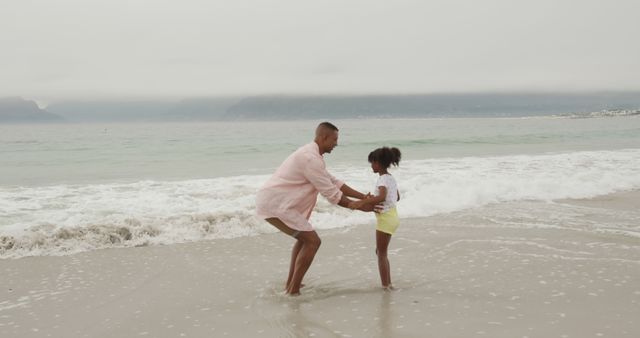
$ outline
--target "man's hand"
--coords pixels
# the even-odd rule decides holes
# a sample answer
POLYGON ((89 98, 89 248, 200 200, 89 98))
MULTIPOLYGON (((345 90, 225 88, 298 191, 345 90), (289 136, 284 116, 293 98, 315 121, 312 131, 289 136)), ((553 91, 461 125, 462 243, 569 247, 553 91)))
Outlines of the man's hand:
POLYGON ((374 206, 374 212, 377 213, 381 213, 384 208, 383 204, 378 204, 374 206))
POLYGON ((357 209, 364 212, 374 212, 378 213, 383 210, 383 205, 381 204, 372 205, 370 204, 363 204, 359 206, 361 207, 355 208, 357 209))
POLYGON ((358 201, 353 201, 349 202, 348 207, 348 208, 352 209, 356 209, 361 210, 364 204, 361 199, 358 201))

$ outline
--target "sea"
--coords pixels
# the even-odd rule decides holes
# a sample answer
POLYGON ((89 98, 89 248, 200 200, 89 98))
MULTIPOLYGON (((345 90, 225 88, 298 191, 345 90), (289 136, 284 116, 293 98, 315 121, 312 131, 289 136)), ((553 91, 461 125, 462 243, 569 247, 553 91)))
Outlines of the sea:
MULTIPOLYGON (((88 123, 0 125, 0 259, 73 254, 92 250, 168 244, 252 236, 276 232, 274 228, 254 216, 256 192, 285 158, 299 147, 311 141, 319 120, 193 122, 88 123)), ((588 199, 619 192, 640 190, 640 115, 638 111, 620 111, 528 116, 497 116, 408 119, 387 118, 330 120, 340 129, 338 147, 325 156, 328 171, 362 193, 372 191, 376 178, 367 161, 368 153, 381 146, 398 147, 402 153, 400 165, 389 170, 398 182, 401 196, 398 208, 401 218, 420 218, 521 201, 537 201, 525 213, 533 219, 542 207, 564 199, 588 199)), ((374 223, 372 215, 331 205, 321 197, 310 222, 320 231, 374 223)), ((608 229, 637 240, 640 236, 640 221, 637 213, 624 219, 608 218, 590 225, 589 231, 608 229)))

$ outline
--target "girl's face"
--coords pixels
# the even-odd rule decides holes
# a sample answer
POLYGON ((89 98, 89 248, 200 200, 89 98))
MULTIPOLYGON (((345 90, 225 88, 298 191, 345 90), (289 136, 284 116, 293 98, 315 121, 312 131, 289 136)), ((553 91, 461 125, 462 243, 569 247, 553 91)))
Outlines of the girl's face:
POLYGON ((371 167, 374 173, 379 173, 379 172, 381 168, 380 164, 378 162, 374 161, 372 162, 371 163, 371 167))

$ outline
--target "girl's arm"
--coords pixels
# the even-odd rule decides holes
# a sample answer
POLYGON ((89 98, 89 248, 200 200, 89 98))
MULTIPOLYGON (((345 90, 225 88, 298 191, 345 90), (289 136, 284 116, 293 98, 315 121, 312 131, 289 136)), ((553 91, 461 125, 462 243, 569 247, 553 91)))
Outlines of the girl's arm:
POLYGON ((351 197, 359 199, 365 199, 366 195, 361 193, 358 191, 350 187, 346 184, 343 184, 340 189, 343 193, 345 195, 348 197, 351 197))
POLYGON ((377 196, 374 196, 368 197, 359 201, 354 201, 349 204, 349 208, 354 209, 358 209, 364 206, 373 206, 381 203, 385 201, 386 200, 387 188, 383 186, 379 186, 378 188, 379 192, 377 196))

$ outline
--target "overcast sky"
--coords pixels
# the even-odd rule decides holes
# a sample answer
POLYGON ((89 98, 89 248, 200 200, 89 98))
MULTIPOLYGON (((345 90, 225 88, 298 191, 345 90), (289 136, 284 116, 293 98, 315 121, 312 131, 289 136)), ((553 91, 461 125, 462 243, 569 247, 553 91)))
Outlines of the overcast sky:
POLYGON ((309 93, 416 93, 482 91, 527 91, 640 90, 640 0, 634 0, 503 0, 382 1, 372 0, 252 0, 177 0, 173 1, 151 0, 0 0, 0 96, 18 96, 46 101, 70 98, 141 97, 181 97, 232 94, 309 93))

